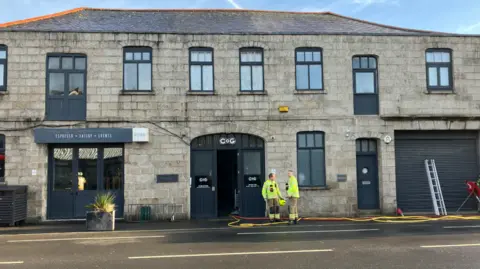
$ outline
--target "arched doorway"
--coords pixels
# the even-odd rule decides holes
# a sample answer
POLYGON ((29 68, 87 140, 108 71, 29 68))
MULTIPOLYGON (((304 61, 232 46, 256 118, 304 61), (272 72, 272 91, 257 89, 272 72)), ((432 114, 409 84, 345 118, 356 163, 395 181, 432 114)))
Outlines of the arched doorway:
POLYGON ((236 133, 230 134, 212 134, 195 138, 191 143, 191 154, 190 158, 191 166, 190 174, 191 182, 191 217, 195 219, 227 216, 233 211, 238 210, 242 216, 264 216, 265 207, 261 194, 261 190, 265 175, 264 140, 258 136, 236 133))

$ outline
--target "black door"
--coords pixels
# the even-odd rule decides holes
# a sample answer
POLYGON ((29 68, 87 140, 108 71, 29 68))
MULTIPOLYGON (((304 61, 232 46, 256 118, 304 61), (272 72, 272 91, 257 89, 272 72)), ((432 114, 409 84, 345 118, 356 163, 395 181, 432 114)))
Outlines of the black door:
POLYGON ((214 160, 216 160, 216 151, 212 150, 196 150, 191 152, 191 200, 191 217, 196 219, 207 218, 213 218, 217 216, 216 196, 216 172, 214 168, 214 160))
POLYGON ((76 188, 74 185, 73 175, 75 174, 73 155, 73 148, 54 148, 49 151, 49 191, 48 214, 49 219, 70 219, 74 217, 74 196, 76 188))
POLYGON ((265 207, 261 192, 264 180, 264 163, 263 150, 244 150, 242 153, 242 162, 241 177, 239 189, 241 190, 240 195, 242 201, 241 212, 242 215, 248 217, 265 217, 265 207))
POLYGON ((357 176, 357 189, 358 209, 363 210, 372 210, 379 209, 379 195, 378 172, 378 166, 376 150, 376 141, 368 139, 359 139, 357 142, 357 154, 356 158, 357 176))

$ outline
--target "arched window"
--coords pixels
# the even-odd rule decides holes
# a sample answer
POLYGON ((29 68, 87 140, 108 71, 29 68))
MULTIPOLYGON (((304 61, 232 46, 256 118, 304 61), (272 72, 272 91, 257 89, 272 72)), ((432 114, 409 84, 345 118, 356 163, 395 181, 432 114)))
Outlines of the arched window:
POLYGON ((378 83, 378 70, 377 57, 372 55, 355 55, 352 59, 353 84, 354 88, 354 115, 377 115, 379 112, 378 83))

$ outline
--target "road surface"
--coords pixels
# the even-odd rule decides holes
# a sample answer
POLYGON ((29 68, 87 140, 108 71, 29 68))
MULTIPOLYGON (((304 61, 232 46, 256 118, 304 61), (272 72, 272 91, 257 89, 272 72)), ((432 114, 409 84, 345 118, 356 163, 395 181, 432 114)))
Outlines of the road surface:
POLYGON ((261 228, 210 228, 194 229, 121 231, 106 233, 90 233, 82 232, 35 234, 9 234, 0 232, 0 268, 18 268, 53 269, 57 268, 82 269, 100 268, 105 269, 152 268, 239 269, 256 268, 260 269, 295 268, 315 269, 320 268, 450 268, 480 268, 478 257, 480 250, 480 223, 444 222, 420 224, 364 224, 350 223, 317 225, 313 223, 294 226, 281 226, 261 228))

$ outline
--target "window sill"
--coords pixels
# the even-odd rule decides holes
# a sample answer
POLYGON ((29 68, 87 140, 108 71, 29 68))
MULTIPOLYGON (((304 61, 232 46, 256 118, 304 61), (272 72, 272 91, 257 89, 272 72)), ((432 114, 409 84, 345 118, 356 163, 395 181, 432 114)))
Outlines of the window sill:
POLYGON ((269 94, 265 91, 241 91, 237 93, 238 96, 247 95, 267 95, 269 94))
POLYGON ((428 90, 424 91, 424 94, 430 95, 431 94, 450 95, 454 95, 457 93, 452 89, 426 89, 428 90))
POLYGON ((137 91, 121 90, 120 93, 120 95, 155 95, 155 92, 153 91, 137 91))
POLYGON ((213 91, 189 91, 185 94, 188 96, 212 96, 217 95, 217 93, 213 91))
POLYGON ((310 187, 305 187, 299 186, 299 189, 304 191, 308 191, 323 190, 331 190, 331 187, 330 186, 316 187, 312 186, 310 187))
POLYGON ((324 90, 306 90, 298 91, 300 90, 295 90, 294 93, 294 95, 319 95, 326 94, 326 91, 324 90))
POLYGON ((8 91, 4 90, 0 90, 0 95, 7 95, 10 93, 8 91))

